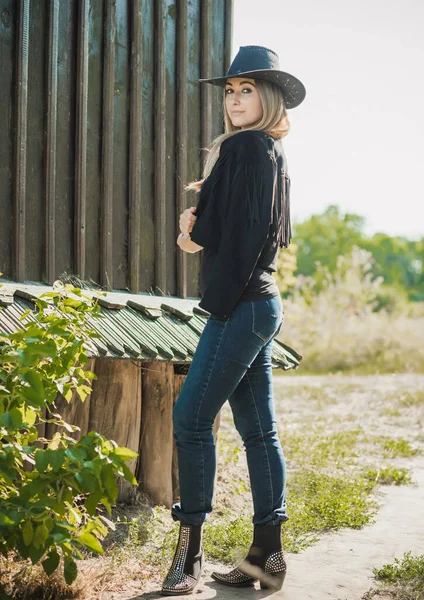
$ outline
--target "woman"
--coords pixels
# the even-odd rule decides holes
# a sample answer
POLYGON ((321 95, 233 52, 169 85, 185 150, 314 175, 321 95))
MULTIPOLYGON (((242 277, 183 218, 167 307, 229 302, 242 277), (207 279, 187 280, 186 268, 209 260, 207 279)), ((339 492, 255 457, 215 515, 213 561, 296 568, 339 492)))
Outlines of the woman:
POLYGON ((228 574, 212 573, 217 582, 232 586, 248 586, 259 580, 262 587, 281 588, 286 570, 281 541, 281 523, 287 520, 285 493, 285 462, 276 427, 273 402, 271 354, 273 338, 280 332, 284 314, 279 291, 274 278, 278 249, 289 245, 291 235, 289 201, 289 182, 281 140, 288 131, 287 109, 297 106, 305 98, 305 87, 295 77, 280 71, 278 57, 272 50, 259 46, 242 46, 225 76, 199 81, 224 86, 225 133, 213 142, 204 167, 203 179, 186 187, 200 191, 198 206, 184 211, 180 218, 181 234, 176 242, 183 251, 194 252, 204 249, 200 274, 201 301, 198 305, 210 313, 173 412, 174 435, 177 448, 181 501, 172 507, 172 517, 180 522, 179 538, 173 561, 162 587, 162 595, 191 594, 199 581, 203 565, 202 526, 211 510, 216 463, 212 429, 214 420, 225 401, 229 400, 236 427, 245 444, 254 508, 254 533, 252 545, 245 560, 228 574))

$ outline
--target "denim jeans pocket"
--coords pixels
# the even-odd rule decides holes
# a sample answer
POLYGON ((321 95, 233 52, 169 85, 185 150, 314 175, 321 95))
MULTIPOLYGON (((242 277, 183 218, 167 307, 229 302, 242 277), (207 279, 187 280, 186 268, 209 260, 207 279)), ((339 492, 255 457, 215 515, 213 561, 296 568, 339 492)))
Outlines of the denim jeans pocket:
POLYGON ((275 307, 275 303, 271 297, 270 301, 252 301, 252 314, 253 318, 252 323, 252 332, 258 336, 262 341, 267 342, 278 334, 281 329, 283 318, 283 313, 275 307))

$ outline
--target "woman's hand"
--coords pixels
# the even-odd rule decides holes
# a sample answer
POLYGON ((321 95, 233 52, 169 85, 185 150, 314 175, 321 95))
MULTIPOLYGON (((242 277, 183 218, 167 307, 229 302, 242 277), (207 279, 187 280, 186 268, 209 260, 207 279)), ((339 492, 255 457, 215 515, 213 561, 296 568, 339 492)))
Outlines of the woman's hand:
POLYGON ((203 247, 197 244, 190 239, 190 234, 186 233, 180 233, 177 239, 177 244, 180 248, 186 252, 193 253, 197 252, 203 249, 203 247))
POLYGON ((180 215, 179 221, 179 225, 181 233, 185 234, 189 234, 191 232, 194 225, 198 217, 193 214, 197 207, 190 207, 185 210, 180 215))

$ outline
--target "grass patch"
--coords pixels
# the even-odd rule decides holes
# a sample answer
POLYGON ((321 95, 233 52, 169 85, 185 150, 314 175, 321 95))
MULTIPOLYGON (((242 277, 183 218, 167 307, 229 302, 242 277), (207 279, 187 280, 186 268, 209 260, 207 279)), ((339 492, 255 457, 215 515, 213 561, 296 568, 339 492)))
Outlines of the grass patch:
POLYGON ((376 468, 369 468, 364 473, 365 478, 373 484, 386 485, 410 485, 414 483, 412 479, 410 470, 406 468, 399 468, 392 466, 376 468))
POLYGON ((413 447, 409 441, 401 438, 393 439, 382 436, 375 438, 374 443, 378 445, 382 448, 383 452, 383 456, 387 458, 394 458, 398 457, 409 458, 413 457, 421 453, 420 448, 416 447, 413 447))
POLYGON ((422 391, 417 391, 413 393, 406 392, 401 394, 399 400, 399 404, 401 407, 420 406, 424 405, 424 390, 422 391))
POLYGON ((403 559, 394 559, 393 563, 384 565, 381 569, 374 568, 373 573, 376 580, 382 582, 383 586, 378 589, 372 589, 364 596, 364 600, 368 600, 380 596, 389 597, 398 600, 421 600, 424 596, 424 555, 414 556, 409 552, 404 554, 403 559))

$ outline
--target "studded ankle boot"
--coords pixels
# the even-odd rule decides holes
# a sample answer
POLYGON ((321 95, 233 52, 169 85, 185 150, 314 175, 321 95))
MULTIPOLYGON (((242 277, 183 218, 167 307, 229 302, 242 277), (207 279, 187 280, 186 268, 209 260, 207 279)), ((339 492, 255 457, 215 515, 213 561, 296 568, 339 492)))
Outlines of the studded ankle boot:
POLYGON ((172 564, 165 578, 161 592, 164 595, 180 595, 192 593, 200 580, 203 566, 203 552, 201 540, 202 534, 202 526, 188 525, 181 523, 180 526, 179 537, 172 564))
POLYGON ((253 542, 245 559, 234 569, 228 573, 223 573, 213 572, 211 576, 213 579, 222 584, 234 587, 243 587, 250 586, 259 580, 261 589, 268 589, 277 590, 281 589, 285 578, 287 567, 284 557, 281 542, 281 524, 276 525, 255 525, 253 542))

